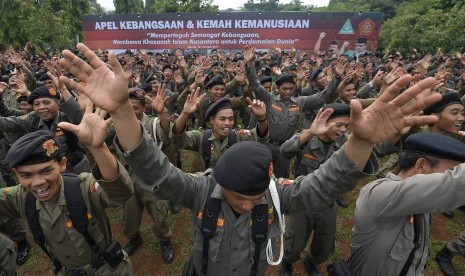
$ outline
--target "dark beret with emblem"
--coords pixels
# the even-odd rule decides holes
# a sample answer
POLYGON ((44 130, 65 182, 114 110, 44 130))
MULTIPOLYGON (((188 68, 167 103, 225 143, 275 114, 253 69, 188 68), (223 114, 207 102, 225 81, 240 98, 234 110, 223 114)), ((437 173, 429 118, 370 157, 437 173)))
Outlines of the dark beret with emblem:
POLYGON ((465 143, 462 142, 452 137, 437 133, 416 133, 409 136, 408 137, 405 142, 405 150, 415 153, 422 154, 438 158, 458 161, 463 163, 465 160, 465 143))
POLYGON ((49 88, 45 87, 46 86, 41 86, 32 91, 32 92, 29 97, 28 102, 29 104, 33 104, 33 103, 35 99, 44 98, 50 98, 59 100, 60 99, 60 95, 53 87, 49 88))
POLYGON ((25 135, 20 138, 13 144, 8 152, 7 158, 10 168, 14 168, 18 166, 36 164, 46 162, 61 156, 61 146, 58 140, 51 132, 43 130, 32 132, 25 135))
POLYGON ((136 100, 140 101, 142 105, 145 105, 146 103, 145 97, 140 93, 138 93, 135 91, 131 92, 129 92, 129 99, 136 100))
POLYGON ((264 76, 260 81, 261 85, 262 84, 269 82, 272 82, 272 77, 268 76, 264 76))
POLYGON ((168 65, 163 66, 162 71, 163 73, 166 69, 170 69, 174 71, 176 70, 176 66, 171 64, 166 64, 168 65))
POLYGON ((322 109, 323 111, 329 108, 331 108, 333 109, 333 113, 329 116, 328 120, 340 117, 350 117, 350 112, 351 110, 349 105, 341 103, 333 103, 329 104, 326 104, 322 109))
POLYGON ((280 76, 279 76, 276 81, 276 85, 279 87, 284 84, 287 83, 291 83, 295 85, 296 81, 296 77, 293 75, 289 74, 285 74, 280 76))
POLYGON ((214 77, 208 81, 207 85, 206 86, 207 89, 216 85, 224 85, 226 84, 224 78, 221 76, 216 76, 214 77))
POLYGON ((21 97, 20 95, 17 99, 18 104, 19 103, 24 101, 28 101, 28 97, 23 95, 21 97))
POLYGON ((214 116, 220 111, 224 109, 232 109, 232 104, 229 98, 222 98, 211 105, 207 110, 205 114, 205 120, 207 120, 208 121, 210 117, 214 116))
POLYGON ((314 81, 323 70, 320 68, 316 68, 318 69, 313 70, 309 77, 310 81, 314 81))
POLYGON ((431 114, 440 112, 445 108, 450 105, 455 104, 463 104, 460 97, 459 93, 455 92, 450 92, 442 95, 442 99, 438 102, 425 108, 423 114, 425 115, 429 115, 431 114))
POLYGON ((214 171, 214 176, 219 185, 227 189, 233 190, 241 194, 248 195, 259 195, 267 190, 270 182, 272 155, 268 148, 262 144, 254 141, 243 141, 235 144, 231 147, 222 155, 218 161, 214 171))

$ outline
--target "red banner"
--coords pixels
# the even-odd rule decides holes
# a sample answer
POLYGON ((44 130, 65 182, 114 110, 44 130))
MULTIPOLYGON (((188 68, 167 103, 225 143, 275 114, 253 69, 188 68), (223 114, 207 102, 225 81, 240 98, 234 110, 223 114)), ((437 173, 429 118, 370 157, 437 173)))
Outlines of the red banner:
POLYGON ((178 48, 187 49, 241 49, 246 45, 250 45, 258 49, 267 49, 271 47, 279 47, 283 49, 295 48, 305 50, 313 50, 318 41, 320 36, 325 36, 321 39, 320 46, 321 50, 329 48, 331 44, 338 43, 340 48, 346 40, 348 44, 345 50, 354 50, 357 42, 364 43, 368 51, 374 51, 377 46, 382 17, 382 13, 347 13, 265 12, 259 13, 249 12, 229 13, 144 14, 136 15, 89 15, 83 16, 83 29, 86 44, 93 49, 174 49, 178 48))

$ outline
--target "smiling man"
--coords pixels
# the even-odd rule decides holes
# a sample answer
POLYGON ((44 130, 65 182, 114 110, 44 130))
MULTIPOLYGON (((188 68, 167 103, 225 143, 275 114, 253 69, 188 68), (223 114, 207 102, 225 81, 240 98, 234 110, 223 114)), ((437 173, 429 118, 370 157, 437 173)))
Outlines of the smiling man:
POLYGON ((251 112, 258 117, 257 127, 252 130, 243 129, 239 130, 233 129, 234 121, 234 115, 231 101, 227 98, 220 99, 211 105, 208 109, 205 116, 205 120, 211 124, 212 129, 206 130, 199 130, 185 131, 186 122, 190 115, 195 113, 205 94, 199 96, 199 89, 190 95, 184 106, 183 111, 173 127, 173 135, 172 143, 175 148, 180 148, 195 151, 199 154, 203 165, 202 169, 214 168, 219 158, 226 150, 236 142, 247 141, 259 141, 265 144, 268 131, 268 125, 266 115, 266 108, 261 101, 247 99, 251 112))
MULTIPOLYGON (((337 206, 333 203, 315 212, 295 212, 290 215, 290 224, 286 231, 285 253, 282 267, 281 276, 293 275, 293 268, 292 264, 300 259, 300 254, 305 248, 309 239, 313 231, 313 236, 311 244, 311 250, 304 260, 304 264, 308 272, 308 275, 320 275, 318 265, 324 262, 334 250, 335 246, 337 206)), ((322 110, 332 109, 333 111, 328 118, 326 132, 316 135, 316 129, 312 127, 292 137, 281 146, 281 154, 290 159, 297 155, 295 177, 307 175, 318 169, 324 162, 330 158, 333 153, 340 149, 347 140, 346 133, 350 125, 350 109, 349 105, 338 103, 333 103, 324 106, 322 110)))
MULTIPOLYGON (((20 116, 22 112, 18 111, 18 116, 0 117, 0 130, 7 132, 12 132, 27 133, 39 130, 46 130, 52 132, 62 145, 64 154, 67 158, 67 170, 75 173, 90 172, 90 167, 88 161, 81 148, 75 135, 59 127, 57 123, 64 122, 68 122, 78 124, 82 118, 82 114, 77 103, 74 98, 60 99, 60 93, 53 87, 48 88, 43 86, 34 90, 28 98, 28 102, 33 108, 33 112, 20 116)), ((0 110, 3 111, 8 109, 3 101, 0 101, 0 110)))
POLYGON ((67 158, 63 156, 63 148, 57 137, 48 131, 42 130, 26 134, 13 144, 7 157, 10 166, 18 177, 19 185, 2 189, 0 195, 0 217, 25 217, 34 239, 50 258, 54 265, 55 275, 131 275, 132 266, 129 259, 116 242, 112 241, 110 224, 104 208, 119 206, 132 195, 132 183, 126 170, 113 156, 104 142, 107 128, 111 120, 104 121, 105 112, 96 111, 92 114, 92 106, 89 105, 82 123, 78 126, 64 123, 59 126, 65 128, 79 136, 81 142, 95 158, 96 164, 92 173, 83 173, 79 175, 63 174, 66 170, 67 158))

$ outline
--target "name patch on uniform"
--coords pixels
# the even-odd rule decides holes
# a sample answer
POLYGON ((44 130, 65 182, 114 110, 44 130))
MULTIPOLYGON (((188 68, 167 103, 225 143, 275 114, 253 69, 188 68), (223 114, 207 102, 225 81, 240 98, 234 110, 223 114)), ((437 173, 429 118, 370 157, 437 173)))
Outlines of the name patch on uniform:
POLYGON ((290 105, 289 112, 295 112, 300 110, 299 107, 300 106, 296 106, 292 105, 291 107, 290 105))
POLYGON ((282 107, 278 106, 279 105, 272 104, 271 107, 276 110, 281 111, 282 111, 282 107))
POLYGON ((90 186, 90 191, 93 193, 95 193, 97 190, 99 186, 98 182, 93 182, 90 186))
POLYGON ((319 158, 311 154, 304 154, 304 158, 313 160, 318 161, 319 161, 319 158))

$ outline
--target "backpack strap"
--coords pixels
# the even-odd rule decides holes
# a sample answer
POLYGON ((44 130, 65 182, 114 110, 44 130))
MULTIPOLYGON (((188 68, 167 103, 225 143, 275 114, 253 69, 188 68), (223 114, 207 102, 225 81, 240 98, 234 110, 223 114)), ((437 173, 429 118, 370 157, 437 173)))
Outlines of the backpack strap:
POLYGON ((54 266, 54 270, 55 274, 62 270, 62 266, 59 260, 52 256, 48 250, 45 245, 45 239, 38 217, 36 209, 36 199, 32 193, 28 192, 26 196, 25 209, 25 213, 29 228, 33 236, 34 241, 38 244, 51 260, 54 266))
POLYGON ((84 200, 80 186, 78 175, 70 174, 63 174, 64 189, 64 193, 66 202, 67 210, 72 222, 74 228, 83 235, 86 240, 94 252, 99 253, 99 248, 95 241, 89 233, 87 229, 89 224, 88 212, 87 207, 84 200))
POLYGON ((219 212, 221 207, 221 200, 216 198, 212 198, 211 195, 217 183, 214 177, 212 177, 209 185, 209 189, 206 203, 204 207, 202 216, 201 229, 203 237, 203 243, 202 266, 202 274, 206 275, 208 267, 208 261, 209 245, 210 239, 216 235, 217 224, 219 212))
POLYGON ((268 232, 268 204, 255 205, 255 206, 252 210, 252 239, 254 242, 255 246, 254 259, 251 272, 251 276, 257 275, 258 271, 258 267, 260 256, 261 251, 263 243, 267 240, 268 232))
POLYGON ((414 241, 413 239, 414 246, 408 257, 408 258, 401 271, 399 275, 399 276, 403 276, 407 275, 409 269, 413 262, 414 257, 415 253, 420 247, 421 240, 420 239, 421 231, 422 231, 420 223, 420 219, 421 215, 416 214, 418 215, 413 215, 414 233, 414 241))
POLYGON ((208 139, 212 136, 212 130, 210 129, 208 129, 203 131, 202 148, 202 158, 205 164, 205 169, 207 169, 210 167, 211 157, 211 151, 212 141, 208 139))
POLYGON ((236 132, 234 131, 230 131, 230 132, 228 136, 228 148, 235 144, 236 142, 237 144, 237 139, 236 132))

